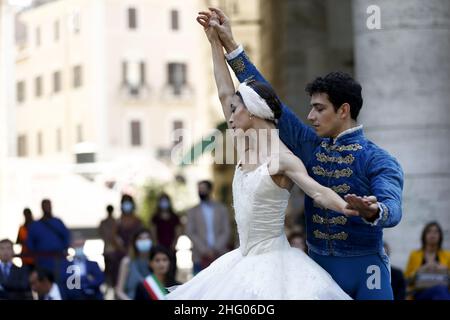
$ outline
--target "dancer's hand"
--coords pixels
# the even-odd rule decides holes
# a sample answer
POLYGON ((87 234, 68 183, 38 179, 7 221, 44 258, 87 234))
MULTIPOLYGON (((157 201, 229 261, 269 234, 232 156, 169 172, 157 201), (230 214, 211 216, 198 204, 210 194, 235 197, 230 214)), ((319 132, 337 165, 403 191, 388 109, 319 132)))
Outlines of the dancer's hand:
POLYGON ((375 196, 367 196, 361 197, 354 194, 349 194, 344 196, 345 202, 346 200, 348 204, 347 208, 357 211, 359 216, 370 222, 375 221, 379 214, 379 209, 377 199, 375 196))
POLYGON ((214 27, 215 25, 219 25, 220 23, 218 16, 214 13, 206 12, 207 11, 203 11, 198 13, 198 15, 196 19, 199 24, 203 26, 206 35, 210 43, 220 43, 220 40, 216 30, 214 27))
POLYGON ((216 14, 219 20, 219 24, 214 26, 218 34, 224 48, 229 53, 236 49, 238 46, 234 40, 232 32, 230 20, 224 13, 224 12, 217 8, 211 7, 209 9, 211 12, 216 14))

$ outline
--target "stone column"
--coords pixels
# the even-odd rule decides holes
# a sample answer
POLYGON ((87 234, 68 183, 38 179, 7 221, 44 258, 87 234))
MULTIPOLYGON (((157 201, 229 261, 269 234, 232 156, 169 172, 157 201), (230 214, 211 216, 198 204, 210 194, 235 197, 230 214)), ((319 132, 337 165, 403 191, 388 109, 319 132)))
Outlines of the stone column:
POLYGON ((368 138, 395 156, 401 164, 405 173, 405 183, 403 197, 403 218, 400 224, 392 229, 386 229, 385 238, 392 248, 392 262, 400 267, 404 268, 411 250, 419 248, 421 232, 424 225, 431 220, 436 220, 443 226, 445 240, 444 247, 450 248, 450 141, 450 2, 446 0, 413 0, 403 1, 381 0, 353 0, 353 8, 356 78, 362 83, 364 104, 359 121, 364 125, 368 138), (379 6, 381 15, 381 30, 369 30, 366 23, 370 15, 366 11, 370 5, 379 6))
POLYGON ((279 70, 273 70, 279 74, 281 85, 279 94, 282 98, 284 103, 290 106, 301 118, 305 120, 309 111, 309 98, 304 89, 307 83, 317 76, 326 72, 327 66, 327 22, 326 18, 327 10, 326 1, 322 0, 317 1, 313 0, 285 0, 280 2, 281 10, 281 29, 277 35, 280 39, 281 44, 280 48, 273 48, 273 51, 279 50, 278 57, 282 61, 279 70))

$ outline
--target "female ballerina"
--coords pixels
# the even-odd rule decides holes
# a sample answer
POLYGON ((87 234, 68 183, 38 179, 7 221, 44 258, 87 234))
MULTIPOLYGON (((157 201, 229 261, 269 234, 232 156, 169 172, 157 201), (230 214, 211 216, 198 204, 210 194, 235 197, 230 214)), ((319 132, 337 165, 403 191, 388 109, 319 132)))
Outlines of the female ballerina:
POLYGON ((272 88, 260 82, 252 81, 240 84, 236 92, 224 58, 222 46, 217 34, 213 27, 218 21, 214 13, 209 17, 200 13, 197 20, 203 27, 211 45, 215 79, 224 114, 230 129, 234 130, 239 139, 244 140, 248 137, 245 150, 237 154, 240 159, 236 168, 233 183, 233 202, 240 243, 240 247, 220 257, 185 284, 175 287, 165 298, 170 299, 195 300, 203 299, 238 300, 261 299, 265 300, 304 299, 351 299, 337 284, 330 275, 302 251, 290 246, 284 231, 285 210, 290 196, 290 190, 295 183, 320 206, 349 215, 356 215, 355 211, 347 208, 347 204, 340 196, 330 189, 320 185, 309 176, 301 160, 290 151, 274 133, 276 120, 281 116, 281 104, 272 88), (252 130, 257 132, 256 136, 245 134, 252 130), (252 163, 249 159, 256 159, 256 163, 252 163))

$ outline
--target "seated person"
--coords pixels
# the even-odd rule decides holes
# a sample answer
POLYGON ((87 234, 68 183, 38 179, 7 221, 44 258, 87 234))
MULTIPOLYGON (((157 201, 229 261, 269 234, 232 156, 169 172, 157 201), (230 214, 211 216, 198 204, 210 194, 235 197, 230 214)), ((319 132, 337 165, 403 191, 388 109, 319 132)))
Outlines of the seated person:
POLYGON ((96 262, 88 260, 84 252, 84 248, 85 240, 81 234, 79 232, 73 236, 72 246, 76 252, 72 260, 67 260, 63 263, 63 267, 61 271, 61 282, 60 284, 64 291, 67 300, 103 300, 103 294, 100 289, 101 284, 104 282, 104 275, 96 262))
POLYGON ((422 248, 411 253, 409 259, 405 273, 405 277, 409 283, 409 299, 424 300, 450 300, 449 285, 449 278, 448 274, 450 267, 450 251, 442 250, 443 234, 440 225, 436 222, 431 222, 426 225, 422 233, 421 242, 422 240, 422 248))
POLYGON ((28 300, 32 299, 31 291, 28 280, 28 267, 17 267, 12 261, 14 256, 13 245, 12 241, 8 239, 4 239, 0 241, 0 300, 28 300))
POLYGON ((38 267, 32 271, 29 278, 29 282, 32 290, 37 294, 39 300, 65 300, 64 293, 62 289, 55 281, 53 272, 49 270, 44 268, 38 267))

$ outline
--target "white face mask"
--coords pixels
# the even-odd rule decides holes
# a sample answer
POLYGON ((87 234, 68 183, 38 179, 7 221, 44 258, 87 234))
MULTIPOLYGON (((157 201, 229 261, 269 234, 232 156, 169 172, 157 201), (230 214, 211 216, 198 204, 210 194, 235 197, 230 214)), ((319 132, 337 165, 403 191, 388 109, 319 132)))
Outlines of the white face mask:
POLYGON ((136 241, 136 248, 137 248, 139 252, 149 252, 151 248, 152 244, 152 241, 149 239, 140 239, 136 241))

